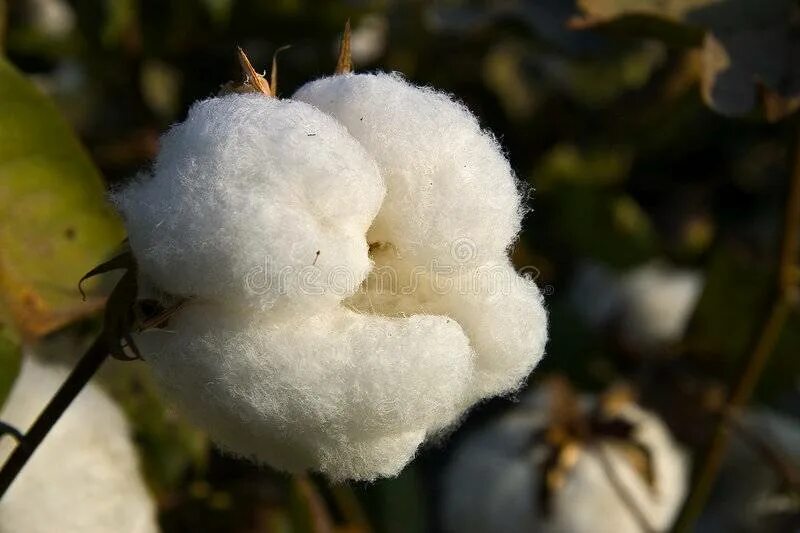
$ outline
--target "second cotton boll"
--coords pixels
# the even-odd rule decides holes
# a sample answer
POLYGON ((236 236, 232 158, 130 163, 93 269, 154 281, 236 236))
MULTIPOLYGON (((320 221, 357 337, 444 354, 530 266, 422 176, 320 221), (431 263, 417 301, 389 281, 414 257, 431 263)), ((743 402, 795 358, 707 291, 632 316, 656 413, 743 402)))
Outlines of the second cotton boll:
MULTIPOLYGON (((469 435, 456 450, 443 478, 443 530, 454 533, 482 533, 486 531, 564 533, 639 533, 667 530, 674 519, 686 492, 689 471, 687 457, 657 416, 634 403, 623 404, 613 421, 615 426, 630 424, 633 429, 630 439, 623 440, 617 435, 597 435, 570 443, 573 452, 562 454, 557 461, 551 461, 552 450, 546 436, 554 431, 553 413, 561 411, 554 404, 559 397, 544 387, 523 398, 521 404, 497 420, 469 435), (548 467, 562 465, 564 470, 548 472, 548 467), (647 457, 648 468, 643 468, 641 458, 647 457), (631 451, 645 449, 646 455, 631 451), (544 490, 550 495, 543 499, 544 490)), ((597 404, 597 398, 581 398, 580 408, 584 416, 590 414, 597 404)))
MULTIPOLYGON (((0 533, 109 533, 157 533, 156 506, 139 469, 139 460, 124 413, 98 385, 89 382, 51 431, 0 502, 0 533)), ((20 374, 0 414, 0 419, 24 431, 32 425, 41 411, 69 374, 68 368, 40 360, 32 352, 24 358, 20 374)), ((14 447, 9 438, 0 441, 0 464, 9 458, 14 447)))
MULTIPOLYGON (((543 354, 547 320, 535 283, 514 273, 506 254, 518 231, 523 210, 512 173, 493 139, 477 127, 477 121, 462 108, 453 111, 465 130, 464 142, 455 142, 448 156, 452 162, 461 157, 470 169, 467 178, 451 166, 428 176, 429 199, 404 205, 402 213, 417 224, 392 228, 380 214, 395 209, 401 197, 395 176, 339 120, 306 103, 276 99, 260 94, 233 94, 195 103, 185 122, 172 128, 163 138, 161 150, 151 171, 114 193, 129 230, 131 250, 138 263, 140 284, 165 305, 185 301, 164 327, 135 335, 139 348, 173 402, 227 451, 289 472, 318 471, 333 479, 371 479, 398 474, 426 438, 456 423, 473 402, 517 388, 543 354), (442 295, 426 286, 406 288, 405 297, 412 304, 403 309, 398 294, 385 295, 395 304, 372 306, 385 296, 373 290, 373 271, 387 265, 408 272, 432 257, 445 258, 455 234, 479 245, 457 259, 468 267, 462 276, 494 263, 508 280, 497 288, 483 282, 471 291, 452 290, 442 295), (472 191, 460 206, 457 181, 464 179, 472 191), (390 265, 380 259, 385 251, 399 251, 403 256, 390 265), (442 213, 443 191, 450 191, 450 204, 442 213), (466 219, 467 212, 482 218, 480 224, 466 219), (264 286, 252 282, 256 273, 264 286)), ((410 136, 414 123, 402 123, 386 135, 402 143, 410 136)), ((411 166, 402 171, 411 181, 421 169, 411 166)), ((430 120, 448 123, 448 116, 436 114, 430 120)))

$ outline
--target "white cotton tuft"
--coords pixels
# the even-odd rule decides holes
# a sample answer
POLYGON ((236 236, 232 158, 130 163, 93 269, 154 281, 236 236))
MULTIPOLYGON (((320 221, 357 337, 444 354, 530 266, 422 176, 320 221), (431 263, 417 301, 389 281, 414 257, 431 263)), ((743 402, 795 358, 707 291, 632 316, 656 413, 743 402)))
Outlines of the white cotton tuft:
POLYGON ((140 287, 156 299, 195 295, 160 329, 136 335, 138 345, 171 399, 225 450, 289 472, 316 470, 334 479, 370 479, 397 474, 427 438, 455 424, 476 401, 517 389, 544 353, 546 315, 536 283, 517 274, 506 256, 522 222, 521 196, 508 162, 493 137, 480 129, 475 117, 444 94, 411 86, 396 76, 342 76, 364 99, 355 101, 343 90, 330 95, 346 99, 330 108, 248 94, 211 99, 193 105, 187 120, 167 133, 152 172, 114 196, 129 228, 131 247, 140 267, 140 287), (385 272, 394 277, 388 291, 374 280, 385 272))
POLYGON ((701 294, 704 282, 702 274, 694 270, 678 268, 660 261, 650 261, 618 275, 603 264, 587 263, 579 267, 569 295, 576 309, 589 325, 598 328, 612 325, 617 327, 624 342, 634 348, 645 351, 666 346, 679 341, 682 337, 701 294))
POLYGON ((115 193, 113 198, 126 221, 130 243, 141 271, 159 288, 174 295, 228 300, 234 298, 265 309, 281 301, 297 302, 326 298, 334 302, 354 292, 371 268, 364 236, 384 197, 384 184, 373 161, 359 144, 332 118, 303 103, 264 97, 260 94, 236 94, 200 101, 191 107, 186 121, 171 128, 161 139, 161 148, 151 171, 115 193))
POLYGON ((389 21, 384 15, 370 14, 361 18, 353 30, 351 36, 350 49, 353 61, 357 64, 362 65, 374 62, 384 54, 386 48, 389 29, 389 21))
MULTIPOLYGON (((540 432, 548 425, 548 405, 552 398, 541 392, 526 398, 509 413, 471 435, 456 450, 443 478, 443 525, 445 531, 463 533, 503 532, 638 533, 649 530, 662 531, 669 528, 685 495, 688 478, 688 463, 684 453, 673 440, 663 423, 654 415, 633 404, 624 407, 620 417, 635 425, 634 438, 650 452, 655 483, 652 488, 632 465, 623 448, 611 438, 581 447, 576 461, 568 470, 563 483, 553 494, 549 512, 539 507, 543 463, 548 453, 540 432), (649 525, 643 528, 610 481, 605 465, 610 465, 628 495, 647 518, 649 525)), ((589 409, 594 401, 585 401, 584 408, 589 409)))
POLYGON ((140 335, 137 341, 161 382, 188 416, 208 429, 215 441, 231 452, 256 459, 287 471, 322 470, 335 479, 354 478, 365 479, 394 474, 413 456, 418 445, 432 428, 444 427, 459 415, 472 378, 472 356, 468 341, 458 324, 448 317, 416 315, 405 319, 363 315, 341 308, 301 317, 281 317, 243 313, 234 309, 200 304, 186 307, 170 324, 169 330, 154 330, 140 335))
MULTIPOLYGON (((91 383, 85 387, 48 435, 0 502, 0 532, 5 533, 108 533, 155 533, 158 529, 155 516, 155 507, 139 470, 137 452, 131 441, 130 430, 123 413, 99 387, 91 383)), ((25 358, 20 374, 0 414, 0 419, 24 431, 30 426, 67 376, 68 370, 60 366, 43 363, 30 356, 25 358)), ((0 462, 5 461, 14 447, 10 438, 4 438, 0 444, 0 462)))
POLYGON ((389 242, 402 254, 413 255, 422 265, 436 259, 440 264, 454 265, 476 264, 503 256, 519 232, 523 210, 519 188, 508 162, 495 138, 481 128, 474 115, 446 94, 431 89, 412 86, 398 75, 378 73, 341 75, 316 80, 301 87, 291 98, 311 104, 334 117, 361 143, 377 162, 387 185, 386 199, 368 235, 370 242, 389 242))
POLYGON ((674 343, 682 338, 703 287, 703 275, 695 271, 675 268, 660 262, 650 262, 628 273, 621 278, 621 291, 625 306, 621 319, 621 334, 629 343, 646 348, 661 344, 674 343))
POLYGON ((547 319, 542 296, 533 280, 518 274, 507 260, 501 263, 487 263, 477 268, 467 268, 445 273, 441 271, 424 271, 419 266, 398 257, 392 249, 374 255, 375 262, 383 268, 372 273, 362 290, 347 301, 348 305, 363 312, 377 313, 392 316, 408 316, 421 313, 448 316, 460 324, 468 338, 475 353, 475 371, 469 403, 485 398, 516 390, 539 361, 544 351, 547 335, 547 319), (390 283, 387 273, 391 273, 394 277, 390 283), (405 294, 412 287, 414 292, 405 294))
POLYGON ((369 241, 382 247, 373 257, 378 268, 399 274, 396 292, 369 285, 350 302, 359 309, 386 314, 436 313, 453 317, 462 325, 476 353, 476 378, 472 400, 514 391, 542 357, 546 338, 546 313, 536 284, 518 275, 508 263, 507 251, 517 236, 524 212, 520 190, 507 160, 493 135, 481 129, 474 115, 446 94, 409 84, 399 76, 379 73, 327 77, 305 85, 292 97, 312 104, 339 120, 377 161, 387 186, 386 198, 368 234, 369 241))

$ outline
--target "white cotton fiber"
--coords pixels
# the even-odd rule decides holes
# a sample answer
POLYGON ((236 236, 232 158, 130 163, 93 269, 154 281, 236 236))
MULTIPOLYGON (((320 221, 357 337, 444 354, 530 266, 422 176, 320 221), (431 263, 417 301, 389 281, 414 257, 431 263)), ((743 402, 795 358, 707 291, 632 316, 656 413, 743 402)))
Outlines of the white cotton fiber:
MULTIPOLYGON (((540 431, 547 426, 550 397, 544 391, 527 398, 509 413, 469 436, 456 451, 443 479, 443 524, 445 531, 463 533, 503 532, 638 533, 645 531, 615 490, 604 468, 600 453, 604 454, 626 491, 646 517, 652 530, 663 531, 670 527, 686 491, 688 467, 685 455, 672 439, 663 423, 654 415, 633 404, 623 407, 620 417, 635 425, 634 437, 651 452, 655 483, 652 488, 635 469, 618 443, 608 438, 581 447, 577 460, 567 472, 564 484, 553 493, 549 514, 539 507, 543 461, 548 453, 540 431)), ((592 407, 593 399, 584 404, 585 409, 592 407)))
POLYGON ((291 472, 319 471, 334 479, 369 479, 397 474, 425 439, 455 424, 476 401, 516 389, 543 355, 547 318, 536 283, 515 273, 506 255, 522 224, 521 196, 508 162, 495 141, 463 106, 435 91, 413 87, 394 75, 370 75, 321 80, 298 94, 325 93, 328 106, 273 99, 260 94, 217 98, 195 104, 185 122, 169 130, 152 172, 116 194, 115 199, 125 217, 143 285, 150 295, 195 296, 163 328, 138 334, 137 343, 168 394, 187 415, 227 451, 291 472), (382 272, 391 276, 387 288, 375 280, 382 272), (274 269, 260 269, 266 260, 274 269))
POLYGON ((291 472, 309 468, 325 471, 331 478, 369 478, 396 473, 411 457, 430 428, 448 425, 458 414, 472 377, 472 356, 467 339, 456 322, 447 317, 415 315, 406 319, 363 315, 341 308, 306 316, 279 317, 253 314, 219 306, 190 305, 170 323, 170 329, 143 333, 137 341, 163 385, 191 419, 208 427, 215 441, 232 452, 257 459, 291 472))
POLYGON ((625 340, 635 346, 646 348, 678 341, 682 338, 703 287, 703 275, 695 271, 677 268, 655 261, 643 265, 621 277, 621 292, 625 307, 621 319, 621 332, 625 340))
POLYGON ((546 336, 546 316, 536 284, 517 275, 508 264, 507 251, 517 236, 524 212, 520 190, 507 160, 494 137, 481 129, 476 118, 463 106, 441 92, 409 84, 396 74, 354 74, 324 78, 305 85, 292 97, 312 104, 338 119, 377 161, 387 185, 387 196, 367 236, 370 242, 382 245, 373 257, 377 268, 399 272, 398 291, 389 295, 384 287, 368 286, 351 301, 356 308, 387 314, 435 313, 449 315, 460 322, 476 353, 475 399, 507 392, 516 388, 543 355, 546 336))
MULTIPOLYGON (((0 533, 109 533, 155 533, 158 529, 155 516, 155 507, 140 474, 136 449, 131 441, 130 430, 122 412, 100 388, 90 382, 82 391, 51 431, 0 502, 0 533)), ((28 356, 0 415, 0 419, 24 431, 29 427, 68 375, 68 370, 60 366, 47 364, 28 356)), ((5 461, 13 449, 11 437, 0 440, 0 462, 5 461)))
POLYGON ((469 402, 516 390, 542 357, 547 337, 547 321, 541 294, 533 281, 518 274, 507 260, 501 263, 487 263, 477 268, 454 269, 450 271, 425 270, 398 258, 390 259, 394 251, 375 254, 376 264, 393 267, 388 270, 397 274, 396 285, 380 283, 379 273, 371 276, 361 291, 346 302, 351 306, 364 312, 380 313, 392 316, 409 316, 420 313, 449 316, 461 325, 475 353, 475 373, 469 402), (404 294, 404 289, 412 289, 412 294, 404 294))
POLYGON ((130 243, 140 268, 157 287, 176 295, 206 298, 246 300, 255 307, 270 308, 278 301, 299 301, 327 298, 335 302, 353 292, 371 267, 364 236, 384 197, 384 185, 374 162, 344 129, 328 116, 303 103, 264 97, 260 94, 233 94, 197 102, 190 110, 186 121, 171 128, 161 139, 161 148, 151 171, 114 193, 114 200, 126 221, 130 243))
POLYGON ((390 242, 402 253, 414 256, 422 264, 435 260, 447 264, 475 264, 504 255, 519 231, 523 212, 520 192, 510 166, 495 138, 481 128, 474 115, 446 94, 430 89, 413 86, 397 75, 380 73, 339 75, 313 81, 300 88, 291 98, 314 105, 342 123, 376 160, 387 185, 386 199, 368 235, 370 242, 390 242))
POLYGON ((651 261, 619 274, 602 264, 587 263, 578 267, 570 293, 570 298, 579 314, 592 326, 597 328, 611 326, 618 328, 621 338, 628 346, 644 352, 663 347, 676 342, 682 338, 702 291, 704 281, 702 274, 694 270, 676 267, 660 261, 651 261))

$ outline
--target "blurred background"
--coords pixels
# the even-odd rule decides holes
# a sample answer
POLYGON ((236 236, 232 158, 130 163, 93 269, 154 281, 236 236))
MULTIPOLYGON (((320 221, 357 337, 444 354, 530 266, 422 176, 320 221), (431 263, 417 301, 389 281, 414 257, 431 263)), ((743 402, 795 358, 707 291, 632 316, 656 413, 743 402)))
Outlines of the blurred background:
MULTIPOLYGON (((278 94, 287 97, 307 80, 332 73, 344 20, 351 18, 355 69, 398 71, 415 83, 436 87, 460 98, 501 141, 520 180, 534 185, 531 211, 513 255, 516 266, 536 272, 550 312, 550 339, 545 360, 533 374, 526 392, 478 406, 454 434, 426 446, 397 479, 333 487, 318 477, 292 478, 218 454, 202 435, 161 403, 143 363, 107 362, 98 381, 126 411, 162 531, 268 532, 325 531, 379 532, 468 531, 452 516, 498 513, 495 472, 464 473, 459 449, 517 459, 508 478, 538 479, 542 467, 529 452, 552 445, 538 430, 554 421, 531 421, 527 440, 506 450, 479 441, 501 420, 523 410, 544 411, 531 400, 555 376, 570 383, 575 395, 591 399, 623 381, 632 388, 637 402, 662 420, 698 469, 726 397, 752 353, 774 304, 784 217, 795 156, 800 98, 800 4, 794 0, 699 0, 664 2, 598 0, 478 1, 116 0, 0 0, 0 226, 0 391, 12 381, 22 344, 36 340, 40 356, 73 363, 100 324, 99 302, 88 315, 74 290, 76 279, 114 249, 124 233, 104 202, 95 167, 109 187, 131 178, 155 156, 159 133, 183 118, 192 101, 214 95, 223 83, 240 78, 234 47, 242 45, 257 68, 266 69, 280 46, 278 94), (453 498, 451 479, 485 493, 486 509, 478 499, 453 498), (41 164, 16 166, 16 156, 41 154, 41 164), (9 63, 53 102, 57 112, 14 71, 9 63), (62 144, 80 152, 71 129, 90 157, 69 155, 62 144)), ((767 342, 768 357, 740 431, 736 430, 697 531, 797 531, 800 526, 797 474, 800 464, 800 319, 795 306, 781 310, 780 325, 767 342)), ((474 531, 543 531, 557 510, 524 512, 511 525, 484 526, 474 531)), ((586 450, 604 433, 569 437, 586 450)), ((521 499, 513 508, 540 505, 535 498, 521 499)), ((545 481, 551 493, 562 485, 545 481)))

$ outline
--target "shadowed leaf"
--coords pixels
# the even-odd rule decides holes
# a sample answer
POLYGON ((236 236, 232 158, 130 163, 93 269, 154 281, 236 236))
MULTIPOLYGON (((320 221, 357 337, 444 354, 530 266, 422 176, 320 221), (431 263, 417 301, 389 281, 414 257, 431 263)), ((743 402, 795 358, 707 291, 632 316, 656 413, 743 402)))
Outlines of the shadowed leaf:
POLYGON ((654 17, 702 29, 706 33, 702 43, 703 61, 701 84, 703 97, 709 106, 724 115, 744 115, 760 104, 767 106, 766 113, 768 119, 777 120, 796 109, 791 102, 800 95, 800 17, 800 6, 793 0, 674 0, 655 2, 647 0, 580 0, 579 5, 584 13, 583 17, 573 21, 572 27, 582 28, 619 21, 632 17, 654 17), (759 83, 771 91, 769 103, 760 98, 759 83))
POLYGON ((1 408, 8 395, 19 372, 22 355, 19 340, 11 329, 5 322, 4 310, 0 307, 0 406, 1 408))

